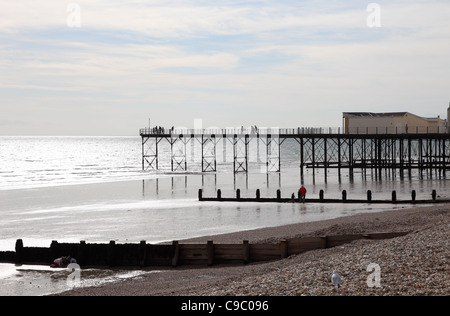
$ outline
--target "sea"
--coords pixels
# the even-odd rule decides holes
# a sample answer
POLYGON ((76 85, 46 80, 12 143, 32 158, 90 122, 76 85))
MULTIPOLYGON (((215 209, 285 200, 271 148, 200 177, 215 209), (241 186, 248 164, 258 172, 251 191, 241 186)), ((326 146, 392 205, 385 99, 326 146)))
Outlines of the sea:
MULTIPOLYGON (((301 178, 298 143, 288 139, 281 145, 280 172, 267 172, 265 146, 254 143, 249 148, 249 173, 233 174, 232 149, 226 140, 218 146, 217 172, 201 173, 201 146, 198 141, 188 145, 186 157, 187 169, 172 172, 170 144, 163 139, 159 144, 159 170, 142 169, 142 137, 0 137, 0 251, 14 251, 16 239, 22 239, 25 247, 32 246, 49 247, 52 241, 69 242, 107 243, 112 240, 118 243, 139 243, 142 239, 149 243, 158 243, 204 236, 334 218, 362 213, 398 209, 406 206, 359 204, 313 204, 241 203, 199 202, 198 191, 202 188, 204 197, 215 197, 219 188, 223 197, 234 197, 236 189, 240 189, 242 197, 254 197, 258 188, 262 197, 275 197, 277 190, 281 190, 283 197, 290 197, 303 184, 308 190, 308 197, 317 197, 322 189, 326 198, 339 198, 343 190, 347 191, 348 199, 365 198, 367 190, 371 190, 374 199, 390 199, 392 190, 396 190, 398 199, 410 199, 412 189, 417 192, 417 199, 429 199, 434 189, 440 197, 450 197, 449 175, 411 173, 405 175, 387 170, 380 177, 371 171, 355 170, 353 176, 344 171, 339 176, 336 170, 306 170, 301 178)), ((0 295, 35 295, 50 294, 66 289, 65 283, 49 282, 57 271, 41 267, 18 267, 0 263, 0 295)), ((136 273, 98 271, 85 278, 87 285, 125 277, 136 277, 136 273)))

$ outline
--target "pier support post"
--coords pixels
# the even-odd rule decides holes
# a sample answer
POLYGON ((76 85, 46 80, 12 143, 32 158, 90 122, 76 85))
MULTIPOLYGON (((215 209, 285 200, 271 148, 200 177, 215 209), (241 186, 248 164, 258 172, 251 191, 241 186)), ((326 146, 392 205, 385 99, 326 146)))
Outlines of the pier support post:
POLYGON ((249 134, 238 136, 236 133, 233 138, 233 157, 234 155, 233 165, 234 173, 241 173, 239 172, 248 173, 248 156, 249 134))
POLYGON ((300 144, 300 165, 301 183, 305 182, 304 181, 304 169, 305 165, 304 148, 304 142, 303 138, 300 138, 299 142, 300 144))
POLYGON ((142 139, 142 171, 150 170, 159 170, 159 162, 158 164, 159 157, 158 146, 162 138, 145 136, 143 134, 142 139))
POLYGON ((217 172, 217 152, 216 145, 220 141, 216 140, 216 135, 201 135, 202 161, 202 172, 217 172))
POLYGON ((178 171, 187 171, 187 143, 189 142, 189 138, 185 138, 182 134, 178 136, 171 134, 171 136, 168 140, 170 144, 171 150, 171 172, 178 171))
POLYGON ((267 173, 276 172, 280 172, 281 170, 280 148, 282 141, 281 142, 278 132, 274 137, 270 134, 267 135, 266 144, 266 171, 267 173))

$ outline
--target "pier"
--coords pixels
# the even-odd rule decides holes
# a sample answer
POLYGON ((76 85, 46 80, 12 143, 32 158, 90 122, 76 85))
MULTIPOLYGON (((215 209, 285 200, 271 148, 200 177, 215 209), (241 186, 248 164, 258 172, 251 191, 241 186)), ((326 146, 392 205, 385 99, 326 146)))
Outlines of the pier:
POLYGON ((266 173, 280 172, 282 168, 282 145, 289 139, 294 140, 298 147, 298 163, 302 179, 306 168, 323 170, 326 176, 328 169, 336 169, 340 178, 342 170, 347 170, 351 178, 357 168, 365 172, 369 170, 380 178, 383 171, 399 171, 401 175, 406 171, 410 174, 414 170, 424 173, 445 176, 450 169, 450 134, 440 129, 418 128, 407 133, 397 133, 397 130, 360 128, 353 130, 337 128, 263 128, 251 127, 246 129, 242 128, 228 129, 156 129, 146 128, 139 130, 142 141, 142 171, 160 170, 161 158, 160 150, 161 142, 166 142, 170 147, 170 170, 164 171, 179 172, 203 172, 217 172, 218 150, 222 145, 223 161, 233 166, 233 173, 248 173, 253 162, 264 162, 266 173), (188 146, 192 147, 190 155, 201 159, 201 167, 195 170, 188 162, 188 146), (251 157, 250 146, 256 147, 256 157, 251 157), (200 144, 200 150, 194 151, 194 144, 200 144), (231 145, 232 157, 226 152, 231 145))

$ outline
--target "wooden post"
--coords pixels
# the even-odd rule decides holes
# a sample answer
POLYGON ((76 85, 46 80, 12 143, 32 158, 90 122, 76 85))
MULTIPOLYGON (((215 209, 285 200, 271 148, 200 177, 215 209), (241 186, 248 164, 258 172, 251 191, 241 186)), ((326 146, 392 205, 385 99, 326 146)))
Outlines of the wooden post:
POLYGON ((58 249, 58 242, 54 240, 51 242, 49 255, 50 255, 49 261, 52 262, 53 262, 54 259, 59 257, 62 254, 59 254, 58 249))
POLYGON ((416 191, 414 190, 412 190, 411 197, 412 197, 412 201, 415 202, 416 200, 416 191))
POLYGON ((208 241, 207 244, 207 250, 208 266, 212 266, 214 262, 214 246, 213 241, 208 241))
POLYGON ((152 266, 151 265, 153 264, 154 252, 154 245, 150 244, 147 244, 146 247, 146 265, 152 266))
POLYGON ((202 195, 203 190, 201 189, 199 189, 198 192, 198 197, 199 201, 202 201, 203 199, 203 193, 202 195))
POLYGON ((173 241, 172 248, 173 246, 172 252, 173 250, 172 263, 172 267, 176 267, 178 265, 179 257, 179 245, 178 241, 173 241))
POLYGON ((139 263, 140 267, 144 267, 145 266, 146 258, 146 241, 144 240, 142 241, 140 241, 139 252, 139 263))
POLYGON ((24 247, 23 245, 23 241, 22 239, 18 239, 16 242, 15 249, 15 263, 17 264, 21 264, 23 260, 23 251, 24 247))
POLYGON ((80 241, 80 243, 78 247, 78 257, 76 258, 77 262, 77 263, 81 265, 85 263, 86 255, 86 241, 80 241))
POLYGON ((250 248, 249 241, 245 240, 243 242, 243 260, 244 264, 248 264, 250 261, 250 248))
POLYGON ((288 244, 287 240, 281 240, 280 243, 280 249, 281 259, 287 258, 288 256, 288 244))
POLYGON ((108 264, 110 267, 114 267, 116 263, 115 260, 115 246, 116 244, 114 240, 111 240, 108 246, 107 255, 107 260, 108 264))

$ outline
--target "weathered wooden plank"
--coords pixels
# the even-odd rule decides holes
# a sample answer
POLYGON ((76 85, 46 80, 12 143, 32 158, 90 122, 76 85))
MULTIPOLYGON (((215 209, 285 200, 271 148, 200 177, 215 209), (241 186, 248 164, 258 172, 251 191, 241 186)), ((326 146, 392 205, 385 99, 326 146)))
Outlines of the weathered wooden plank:
POLYGON ((350 234, 348 235, 341 235, 331 236, 327 236, 327 246, 330 247, 334 247, 351 242, 355 240, 364 239, 363 234, 350 234))
POLYGON ((146 244, 146 254, 147 254, 145 262, 145 266, 170 266, 177 263, 177 250, 175 249, 174 244, 170 245, 158 245, 146 244), (175 263, 174 261, 175 258, 175 263))
POLYGON ((283 240, 281 241, 280 242, 280 254, 282 259, 288 257, 288 242, 287 240, 283 240))
POLYGON ((215 249, 214 256, 215 260, 223 262, 224 261, 236 261, 238 260, 243 261, 244 259, 244 255, 245 245, 243 244, 217 244, 215 245, 215 249))
POLYGON ((249 241, 245 240, 243 242, 243 248, 242 252, 243 256, 243 260, 244 264, 245 264, 249 263, 250 259, 250 248, 249 241))
POLYGON ((207 244, 207 256, 208 260, 207 262, 208 266, 209 266, 213 265, 214 261, 215 251, 215 247, 213 243, 213 241, 208 241, 207 244))
POLYGON ((388 232, 386 233, 375 233, 363 234, 363 238, 377 240, 385 239, 389 239, 399 237, 404 236, 408 234, 408 232, 388 232))
POLYGON ((250 247, 250 257, 251 261, 267 261, 271 260, 280 259, 281 257, 280 245, 278 244, 251 244, 250 247))
POLYGON ((194 244, 181 244, 180 246, 179 244, 180 251, 180 255, 179 253, 180 259, 178 260, 182 261, 189 260, 207 260, 208 258, 208 254, 207 245, 205 244, 196 245, 194 244))
POLYGON ((324 239, 320 237, 303 237, 305 238, 292 239, 288 240, 288 253, 289 255, 302 253, 303 252, 311 250, 325 248, 324 245, 324 239))

